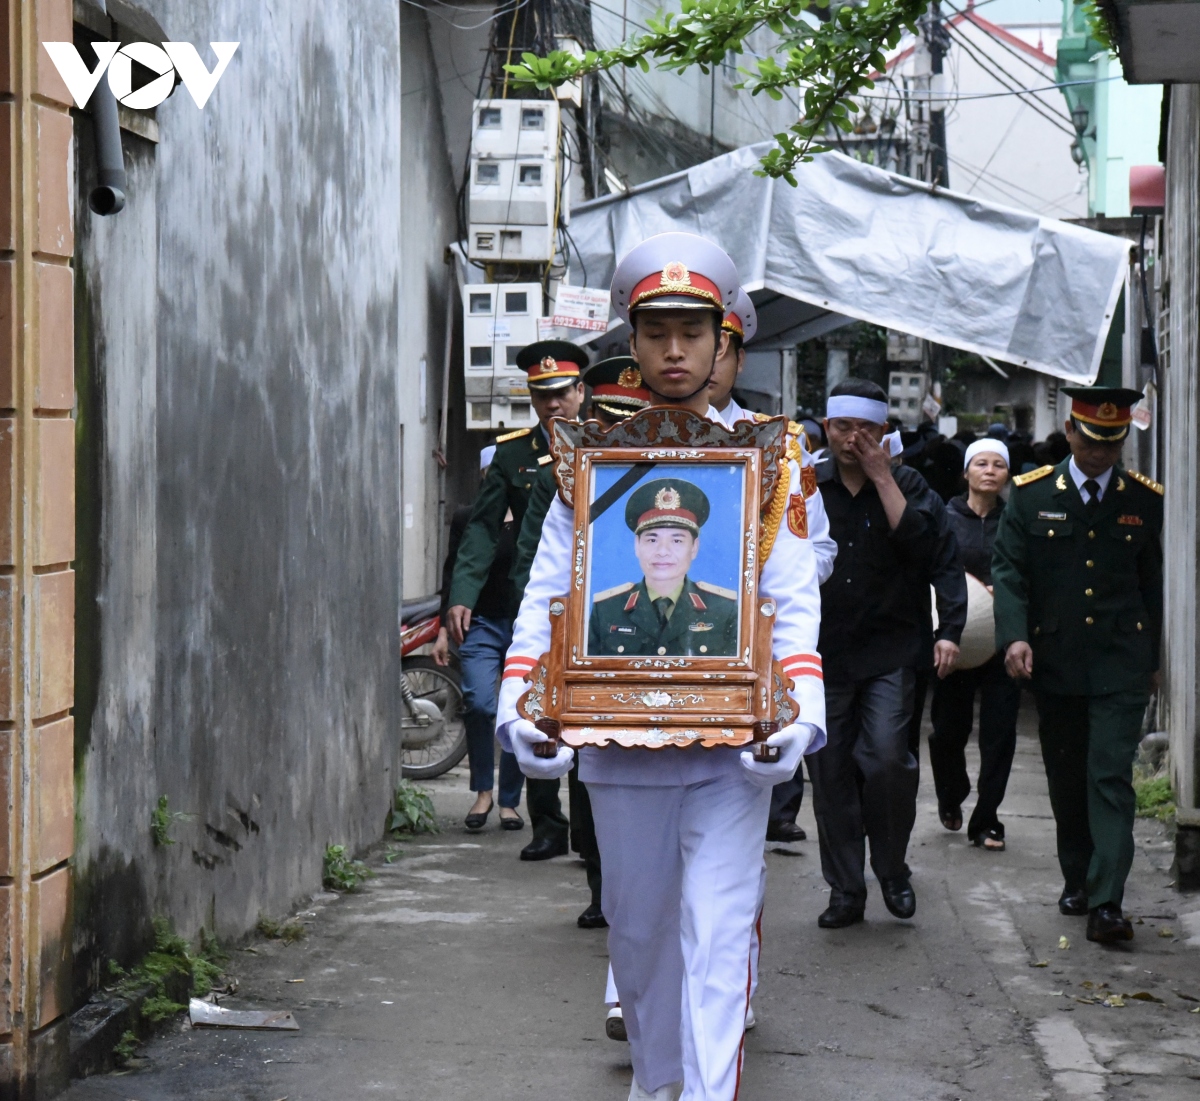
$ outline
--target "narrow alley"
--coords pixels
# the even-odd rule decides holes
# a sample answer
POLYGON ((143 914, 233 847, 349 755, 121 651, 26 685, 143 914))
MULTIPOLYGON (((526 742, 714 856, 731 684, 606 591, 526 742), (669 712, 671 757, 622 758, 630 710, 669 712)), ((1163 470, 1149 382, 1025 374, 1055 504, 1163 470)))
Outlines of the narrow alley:
MULTIPOLYGON (((1025 710, 1007 802, 1008 851, 990 854, 941 829, 926 779, 910 856, 919 903, 915 920, 900 923, 885 913, 873 883, 865 924, 827 933, 815 925, 828 893, 819 869, 810 800, 800 816, 811 840, 792 846, 768 845, 769 880, 757 1028, 748 1034, 742 1096, 747 1101, 912 1099, 916 1101, 1076 1099, 1191 1101, 1200 1086, 1200 897, 1177 894, 1170 885, 1171 846, 1156 820, 1138 821, 1139 848, 1125 904, 1137 931, 1130 948, 1105 949, 1084 940, 1084 919, 1062 917, 1054 904, 1061 886, 1032 711, 1025 710)), ((528 833, 508 835, 494 828, 469 839, 458 824, 471 799, 462 769, 431 783, 443 832, 373 854, 374 879, 357 895, 320 894, 298 911, 308 935, 293 946, 257 938, 232 953, 228 966, 239 988, 223 1005, 292 1010, 301 1027, 297 1034, 193 1030, 177 1023, 139 1053, 136 1070, 79 1081, 63 1096, 75 1101, 319 1101, 377 1097, 405 1101, 466 1101, 561 1097, 598 1101, 624 1096, 631 1074, 627 1047, 604 1037, 605 933, 576 929, 575 917, 588 901, 583 873, 571 857, 530 865, 515 858, 528 833)))

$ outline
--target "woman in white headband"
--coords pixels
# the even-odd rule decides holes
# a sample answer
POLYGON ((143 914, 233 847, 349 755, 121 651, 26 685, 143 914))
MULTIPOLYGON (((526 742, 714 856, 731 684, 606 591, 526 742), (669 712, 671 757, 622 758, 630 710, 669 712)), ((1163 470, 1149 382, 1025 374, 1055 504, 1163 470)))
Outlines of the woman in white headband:
MULTIPOLYGON (((996 654, 974 669, 959 669, 935 685, 931 709, 933 729, 928 742, 941 822, 949 830, 958 831, 963 825, 962 803, 971 789, 964 751, 971 732, 976 694, 981 694, 979 743, 981 761, 976 804, 968 826, 968 838, 977 846, 996 852, 1005 849, 1004 826, 996 816, 1006 788, 1016 743, 1016 723, 1020 697, 1019 685, 1005 674, 1002 654, 996 654)), ((987 437, 976 441, 967 448, 964 464, 967 492, 947 503, 965 572, 991 589, 991 555, 1004 503, 999 496, 1009 477, 1009 453, 1004 442, 987 437)), ((991 638, 991 616, 984 628, 991 638)))

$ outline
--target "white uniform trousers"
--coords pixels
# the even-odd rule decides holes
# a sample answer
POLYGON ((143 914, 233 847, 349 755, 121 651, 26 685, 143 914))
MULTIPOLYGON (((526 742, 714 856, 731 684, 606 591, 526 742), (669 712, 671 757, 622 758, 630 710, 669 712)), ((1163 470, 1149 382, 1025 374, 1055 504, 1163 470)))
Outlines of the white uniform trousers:
POLYGON ((588 783, 604 873, 602 905, 609 924, 609 954, 629 1039, 635 1078, 648 1091, 683 1080, 682 1101, 734 1101, 738 1092, 763 857, 763 843, 771 793, 744 780, 739 767, 710 780, 673 787, 588 783))

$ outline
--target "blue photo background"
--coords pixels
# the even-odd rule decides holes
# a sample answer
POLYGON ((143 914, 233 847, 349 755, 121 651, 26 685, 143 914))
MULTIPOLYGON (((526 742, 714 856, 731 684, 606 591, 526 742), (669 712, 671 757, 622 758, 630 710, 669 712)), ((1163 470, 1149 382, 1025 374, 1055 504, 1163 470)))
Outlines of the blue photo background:
MULTIPOLYGON (((708 496, 711 515, 700 531, 700 550, 689 572, 689 577, 739 592, 744 530, 742 521, 745 468, 743 464, 706 464, 662 462, 649 471, 610 506, 594 525, 591 542, 590 574, 588 580, 588 607, 594 594, 627 582, 641 580, 641 571, 634 554, 634 536, 625 522, 625 507, 629 496, 644 482, 673 477, 693 483, 708 496)), ((601 495, 629 470, 632 464, 598 463, 595 468, 593 500, 601 495)))

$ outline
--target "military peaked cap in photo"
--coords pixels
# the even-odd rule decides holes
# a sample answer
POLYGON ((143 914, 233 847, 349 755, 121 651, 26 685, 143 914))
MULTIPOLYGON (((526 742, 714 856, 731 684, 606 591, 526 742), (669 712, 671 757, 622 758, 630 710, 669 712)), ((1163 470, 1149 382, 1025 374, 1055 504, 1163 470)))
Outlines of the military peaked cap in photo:
POLYGON ((625 321, 629 321, 631 311, 650 308, 717 310, 723 316, 735 303, 740 284, 735 265, 720 247, 694 233, 670 232, 652 236, 631 250, 618 264, 612 280, 610 293, 614 311, 625 321))
POLYGON ((616 356, 597 362, 584 372, 583 381, 591 389, 593 402, 613 417, 625 418, 650 406, 652 397, 649 390, 644 387, 638 363, 630 356, 616 356))
POLYGON ((1114 387, 1089 386, 1085 387, 1061 387, 1059 392, 1068 395, 1072 400, 1070 416, 1077 429, 1091 439, 1103 442, 1118 442, 1127 436, 1132 419, 1132 406, 1142 400, 1144 394, 1133 389, 1114 387))
POLYGON ((744 289, 740 288, 732 308, 723 321, 722 328, 736 335, 745 343, 752 340, 757 330, 757 316, 755 308, 750 297, 744 289))
POLYGON ((582 348, 568 341, 556 340, 543 340, 526 346, 517 354, 517 367, 527 372, 529 389, 542 392, 557 390, 579 382, 581 371, 587 367, 589 360, 587 352, 582 348))
POLYGON ((709 516, 710 506, 706 494, 695 484, 682 479, 667 478, 647 482, 632 493, 626 505, 625 516, 627 525, 636 535, 653 528, 674 527, 686 529, 697 535, 709 516))

